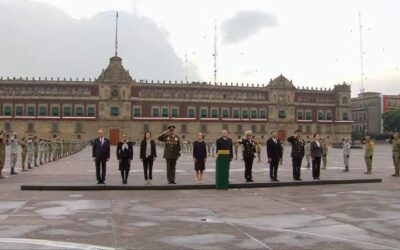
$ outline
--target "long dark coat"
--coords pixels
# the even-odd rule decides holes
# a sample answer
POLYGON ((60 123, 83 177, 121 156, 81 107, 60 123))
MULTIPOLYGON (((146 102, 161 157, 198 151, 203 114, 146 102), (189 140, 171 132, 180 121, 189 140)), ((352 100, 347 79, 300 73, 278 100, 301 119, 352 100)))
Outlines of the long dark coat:
POLYGON ((125 170, 130 170, 130 165, 129 160, 132 160, 133 158, 133 147, 131 142, 127 142, 127 147, 125 148, 123 148, 123 144, 124 144, 122 141, 117 144, 117 148, 116 155, 117 153, 117 158, 119 161, 119 169, 120 171, 125 170))

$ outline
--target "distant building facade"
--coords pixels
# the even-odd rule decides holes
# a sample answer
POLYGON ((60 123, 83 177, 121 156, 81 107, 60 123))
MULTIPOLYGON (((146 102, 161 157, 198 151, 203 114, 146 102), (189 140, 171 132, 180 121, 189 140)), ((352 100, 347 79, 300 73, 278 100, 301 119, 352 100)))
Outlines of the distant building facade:
POLYGON ((352 112, 351 110, 352 120, 354 121, 352 130, 356 133, 363 135, 373 135, 380 134, 384 132, 383 121, 382 116, 385 112, 393 110, 400 109, 400 95, 382 95, 381 93, 373 92, 366 92, 364 93, 360 93, 357 98, 352 98, 352 112))
POLYGON ((288 79, 281 75, 264 86, 220 83, 216 84, 204 83, 183 83, 135 81, 124 68, 120 57, 111 57, 108 66, 96 80, 38 79, 0 79, 0 129, 50 138, 57 137, 61 138, 90 139, 96 136, 97 128, 104 128, 114 145, 122 134, 128 134, 132 140, 140 140, 144 131, 150 131, 155 135, 166 129, 167 125, 171 123, 176 124, 177 132, 183 140, 194 140, 198 131, 205 133, 207 141, 214 141, 220 134, 220 129, 227 129, 233 138, 240 137, 246 129, 254 131, 258 140, 264 140, 269 137, 270 130, 276 130, 282 139, 291 135, 295 129, 300 128, 309 137, 315 132, 330 136, 332 141, 339 141, 344 137, 350 135, 352 130, 350 86, 345 84, 335 85, 332 90, 296 88, 288 79))

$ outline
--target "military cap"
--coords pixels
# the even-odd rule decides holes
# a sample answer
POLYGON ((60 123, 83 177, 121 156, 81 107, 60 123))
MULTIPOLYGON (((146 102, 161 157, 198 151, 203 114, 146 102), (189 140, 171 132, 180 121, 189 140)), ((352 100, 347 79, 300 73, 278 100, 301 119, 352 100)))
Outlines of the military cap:
POLYGON ((175 129, 176 129, 176 126, 172 124, 171 124, 169 125, 168 125, 167 129, 172 129, 170 128, 175 129))
POLYGON ((252 135, 253 134, 251 130, 249 130, 245 132, 246 137, 248 135, 252 135))

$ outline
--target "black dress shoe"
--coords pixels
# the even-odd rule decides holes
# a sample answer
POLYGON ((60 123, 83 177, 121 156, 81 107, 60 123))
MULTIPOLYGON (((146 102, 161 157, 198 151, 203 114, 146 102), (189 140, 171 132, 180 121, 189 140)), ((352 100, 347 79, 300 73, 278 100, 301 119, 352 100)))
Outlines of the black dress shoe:
POLYGON ((175 180, 174 182, 173 180, 172 184, 176 184, 175 180))
POLYGON ((275 182, 279 182, 281 180, 275 179, 275 182))
POLYGON ((97 184, 102 184, 102 182, 98 182, 97 184))

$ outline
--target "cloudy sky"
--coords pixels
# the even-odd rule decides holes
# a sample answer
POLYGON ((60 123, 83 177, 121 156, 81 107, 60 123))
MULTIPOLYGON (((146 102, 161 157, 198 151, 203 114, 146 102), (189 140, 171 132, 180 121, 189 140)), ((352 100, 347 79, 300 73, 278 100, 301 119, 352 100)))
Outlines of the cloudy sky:
POLYGON ((0 0, 0 24, 3 28, 0 43, 0 76, 45 77, 97 77, 103 68, 107 66, 109 57, 114 53, 115 10, 119 10, 119 54, 123 59, 123 63, 135 79, 184 80, 187 68, 189 81, 213 81, 214 21, 217 25, 218 67, 218 81, 229 82, 259 83, 264 84, 281 73, 293 81, 296 86, 329 87, 344 81, 352 84, 354 97, 360 90, 360 49, 358 11, 361 11, 363 27, 365 91, 378 91, 388 94, 400 94, 400 1, 394 0, 241 0, 88 0, 0 0), (184 62, 187 53, 188 64, 184 62))

